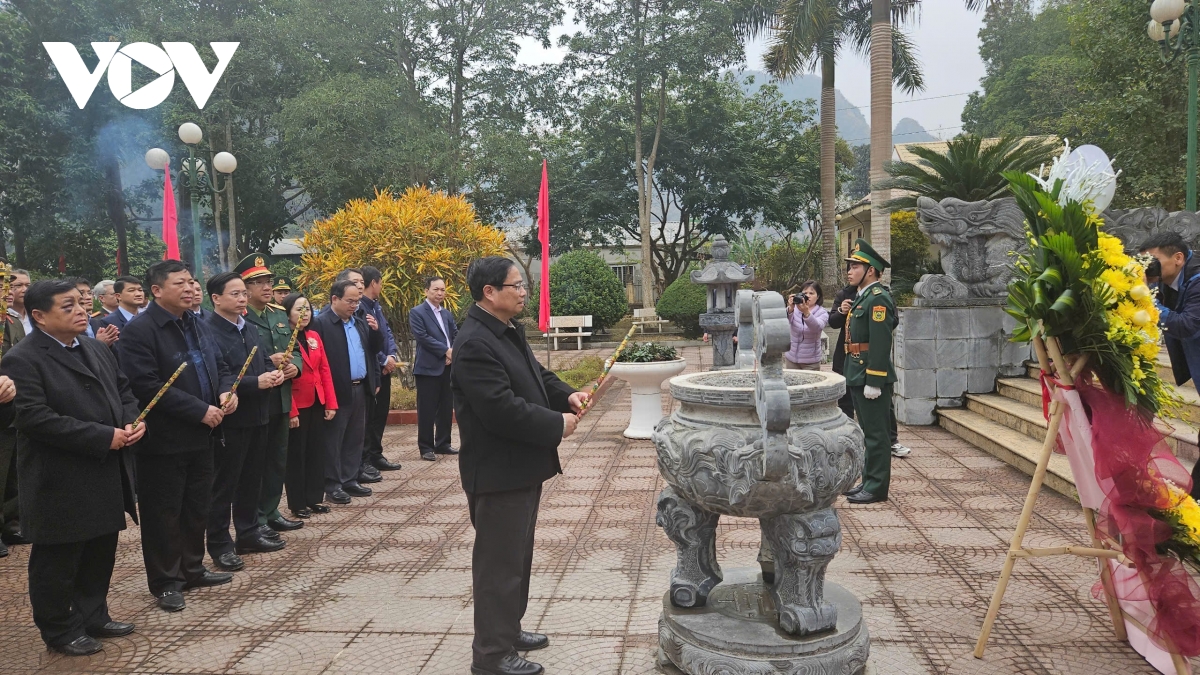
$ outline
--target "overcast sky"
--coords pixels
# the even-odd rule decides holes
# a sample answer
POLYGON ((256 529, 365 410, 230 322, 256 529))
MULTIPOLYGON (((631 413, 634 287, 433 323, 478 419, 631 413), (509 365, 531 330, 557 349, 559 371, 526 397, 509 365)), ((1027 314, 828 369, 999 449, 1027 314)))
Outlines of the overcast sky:
MULTIPOLYGON (((985 70, 978 53, 978 33, 982 25, 982 12, 967 12, 960 0, 928 0, 916 24, 907 28, 917 48, 923 67, 926 85, 925 91, 909 96, 896 92, 893 101, 893 124, 904 117, 913 117, 935 136, 949 138, 959 132, 961 124, 961 111, 969 93, 977 89, 985 70)), ((839 58, 837 74, 837 89, 870 120, 870 93, 869 66, 866 59, 848 51, 839 58)), ((556 47, 546 50, 530 39, 523 46, 519 59, 526 63, 560 62, 564 51, 556 47)), ((747 45, 747 68, 761 69, 761 57, 766 40, 760 39, 747 45)), ((553 30, 553 38, 556 42, 559 35, 577 30, 568 11, 565 24, 553 30)))

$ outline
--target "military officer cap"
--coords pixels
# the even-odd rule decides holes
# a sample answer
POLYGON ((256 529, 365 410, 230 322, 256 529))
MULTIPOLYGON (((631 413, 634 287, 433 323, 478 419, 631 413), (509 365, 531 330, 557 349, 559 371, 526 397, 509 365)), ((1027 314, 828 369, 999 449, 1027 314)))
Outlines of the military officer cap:
POLYGON ((856 242, 850 256, 846 258, 847 261, 866 264, 881 272, 891 265, 879 255, 870 245, 866 240, 860 238, 856 242))
POLYGON ((270 270, 266 267, 264 256, 260 253, 252 253, 240 261, 233 271, 239 274, 244 281, 262 277, 264 276, 268 277, 272 276, 270 270))
POLYGON ((287 291, 291 293, 292 289, 287 279, 283 277, 277 279, 275 284, 272 289, 274 291, 287 291))

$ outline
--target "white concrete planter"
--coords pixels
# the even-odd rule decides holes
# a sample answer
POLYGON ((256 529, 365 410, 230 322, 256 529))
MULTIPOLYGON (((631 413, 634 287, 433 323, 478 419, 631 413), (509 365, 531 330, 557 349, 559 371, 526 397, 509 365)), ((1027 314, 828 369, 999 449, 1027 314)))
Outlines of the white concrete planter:
POLYGON ((661 386, 664 381, 683 372, 686 366, 685 360, 681 358, 671 361, 614 363, 610 371, 611 375, 628 382, 631 390, 631 411, 630 422, 624 433, 625 438, 650 439, 656 425, 663 417, 661 386))

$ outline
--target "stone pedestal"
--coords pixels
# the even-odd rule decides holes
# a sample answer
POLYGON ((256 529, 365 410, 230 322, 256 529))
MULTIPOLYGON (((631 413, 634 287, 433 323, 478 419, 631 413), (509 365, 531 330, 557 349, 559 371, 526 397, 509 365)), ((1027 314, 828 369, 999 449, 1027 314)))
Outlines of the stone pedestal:
POLYGON ((673 605, 669 594, 664 598, 662 615, 659 622, 660 666, 690 674, 757 675, 860 675, 864 672, 869 651, 869 638, 859 601, 847 590, 831 582, 825 582, 824 597, 836 610, 836 626, 831 630, 803 637, 789 635, 777 629, 778 613, 768 586, 754 568, 738 568, 726 572, 726 579, 711 593, 707 606, 685 610, 673 605))
POLYGON ((690 278, 693 283, 707 286, 707 311, 699 316, 699 322, 702 328, 709 336, 713 351, 713 370, 735 368, 734 331, 739 329, 734 315, 735 295, 740 285, 754 279, 754 268, 745 268, 729 260, 730 246, 723 236, 717 234, 711 243, 712 259, 702 270, 692 271, 690 278))

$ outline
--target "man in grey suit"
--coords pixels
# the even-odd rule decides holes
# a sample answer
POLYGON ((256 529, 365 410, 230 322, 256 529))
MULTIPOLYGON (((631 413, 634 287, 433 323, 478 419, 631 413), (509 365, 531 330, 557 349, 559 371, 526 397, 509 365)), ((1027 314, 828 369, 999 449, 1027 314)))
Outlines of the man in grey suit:
POLYGON ((443 307, 446 291, 445 281, 439 277, 429 277, 424 281, 426 301, 415 307, 409 313, 410 330, 416 342, 413 372, 416 381, 418 425, 418 449, 423 460, 435 461, 437 454, 455 455, 459 453, 450 445, 453 413, 450 376, 453 353, 452 347, 458 331, 452 312, 443 307))

